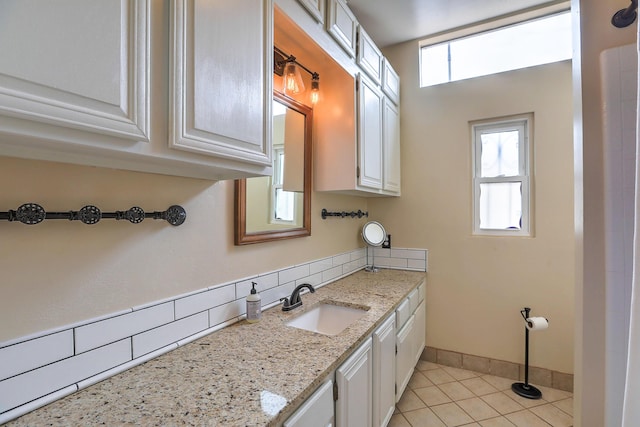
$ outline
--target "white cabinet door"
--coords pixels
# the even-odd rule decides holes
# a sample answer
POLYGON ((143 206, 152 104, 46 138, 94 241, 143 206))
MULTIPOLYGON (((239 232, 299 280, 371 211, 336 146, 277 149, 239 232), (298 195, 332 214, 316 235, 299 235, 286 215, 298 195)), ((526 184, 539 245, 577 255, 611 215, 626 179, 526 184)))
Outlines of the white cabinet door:
POLYGON ((75 147, 77 151, 96 145, 109 148, 149 140, 149 3, 144 0, 89 2, 81 0, 61 0, 54 2, 31 0, 5 0, 0 3, 0 14, 3 18, 0 27, 0 132, 10 137, 0 137, 0 154, 18 155, 25 157, 23 150, 48 148, 52 151, 43 159, 62 160, 55 152, 59 148, 75 147))
POLYGON ((344 0, 328 0, 327 30, 337 42, 347 53, 351 58, 355 57, 356 49, 356 41, 357 21, 355 17, 344 0))
POLYGON ((372 334, 373 344, 373 426, 378 427, 387 425, 392 417, 395 407, 395 347, 396 343, 395 314, 393 314, 372 334))
POLYGON ((170 76, 170 147, 216 157, 263 165, 271 164, 272 42, 272 3, 268 0, 244 0, 241 4, 236 0, 176 0, 171 2, 173 31, 170 76))
POLYGON ((414 331, 415 317, 412 315, 406 323, 404 327, 398 332, 396 344, 397 345, 396 364, 396 382, 397 386, 396 395, 396 403, 400 399, 411 377, 415 366, 414 357, 414 331))
POLYGON ((324 24, 325 10, 325 0, 298 0, 305 8, 320 24, 324 24))
POLYGON ((383 96, 374 83, 362 74, 358 75, 358 89, 359 93, 358 100, 358 145, 359 169, 358 184, 364 187, 368 187, 376 189, 382 189, 383 185, 383 162, 382 117, 383 96))
POLYGON ((329 380, 320 387, 298 408, 294 414, 285 421, 283 427, 331 427, 334 423, 333 381, 329 380))
POLYGON ((384 93, 398 106, 400 94, 400 82, 399 77, 387 59, 384 59, 383 67, 382 88, 384 93))
POLYGON ((386 96, 384 99, 383 122, 384 167, 384 174, 383 189, 389 191, 400 193, 401 189, 401 170, 400 147, 400 119, 398 109, 386 96))
POLYGON ((380 84, 382 80, 383 68, 383 56, 381 52, 361 25, 358 28, 359 39, 358 37, 357 62, 361 69, 366 72, 369 76, 376 84, 380 84))
POLYGON ((372 420, 372 339, 368 338, 336 371, 336 382, 338 390, 338 397, 335 404, 336 412, 336 427, 370 427, 372 420))

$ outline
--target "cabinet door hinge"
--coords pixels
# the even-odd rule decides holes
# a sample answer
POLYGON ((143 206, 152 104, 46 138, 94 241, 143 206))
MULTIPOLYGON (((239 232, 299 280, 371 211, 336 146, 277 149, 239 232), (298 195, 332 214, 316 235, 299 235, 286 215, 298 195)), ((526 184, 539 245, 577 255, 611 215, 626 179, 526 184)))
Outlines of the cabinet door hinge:
POLYGON ((356 171, 356 177, 359 178, 360 178, 360 168, 361 167, 357 166, 356 171))
POLYGON ((398 347, 396 343, 395 348, 395 353, 397 356, 398 352, 398 347))
POLYGON ((397 395, 398 392, 397 387, 397 383, 395 383, 394 386, 394 395, 397 395))
POLYGON ((333 385, 333 397, 334 401, 337 401, 338 399, 338 387, 337 383, 334 382, 333 385))

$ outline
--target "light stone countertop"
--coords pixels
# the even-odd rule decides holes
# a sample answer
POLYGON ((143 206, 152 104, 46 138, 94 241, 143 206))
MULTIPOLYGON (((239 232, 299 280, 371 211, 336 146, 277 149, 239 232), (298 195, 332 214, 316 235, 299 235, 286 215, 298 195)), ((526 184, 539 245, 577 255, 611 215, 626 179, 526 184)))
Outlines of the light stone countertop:
POLYGON ((146 425, 279 426, 347 357, 397 306, 426 277, 425 273, 396 270, 381 270, 375 274, 360 271, 302 296, 303 306, 284 313, 279 306, 264 311, 261 322, 252 324, 242 321, 232 325, 13 420, 8 425, 40 426, 99 425, 146 425), (285 326, 285 322, 327 299, 343 303, 370 307, 366 315, 337 335, 329 336, 285 326))

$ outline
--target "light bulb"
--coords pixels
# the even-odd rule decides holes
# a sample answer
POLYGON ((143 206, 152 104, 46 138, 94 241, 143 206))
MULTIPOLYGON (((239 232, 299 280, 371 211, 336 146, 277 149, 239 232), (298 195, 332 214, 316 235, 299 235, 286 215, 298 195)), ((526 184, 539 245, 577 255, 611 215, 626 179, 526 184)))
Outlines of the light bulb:
POLYGON ((305 87, 300 72, 296 66, 294 62, 288 62, 285 67, 285 70, 283 76, 283 90, 285 94, 297 94, 305 91, 305 87))
POLYGON ((316 104, 318 102, 319 98, 319 76, 316 72, 312 75, 311 90, 311 102, 312 104, 316 104))

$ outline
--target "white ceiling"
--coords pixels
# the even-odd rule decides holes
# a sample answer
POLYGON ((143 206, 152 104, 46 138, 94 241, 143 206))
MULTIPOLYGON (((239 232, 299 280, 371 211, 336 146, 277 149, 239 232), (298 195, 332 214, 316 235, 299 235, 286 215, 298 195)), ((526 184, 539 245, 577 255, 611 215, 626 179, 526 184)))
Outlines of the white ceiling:
POLYGON ((359 21, 379 47, 383 47, 397 43, 439 33, 522 11, 562 2, 557 0, 347 0, 349 6, 359 21))

